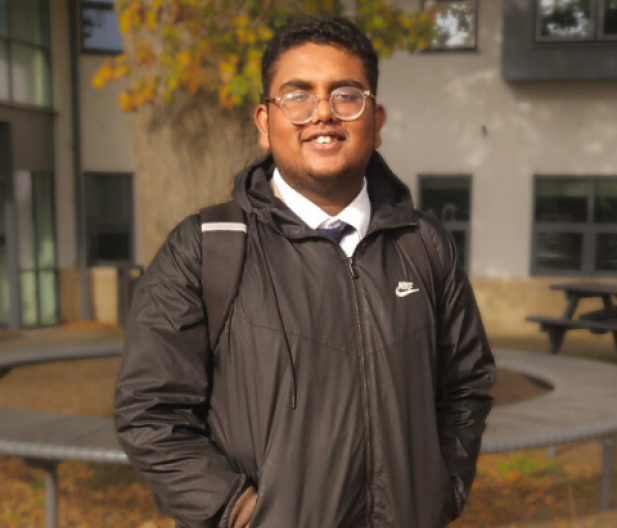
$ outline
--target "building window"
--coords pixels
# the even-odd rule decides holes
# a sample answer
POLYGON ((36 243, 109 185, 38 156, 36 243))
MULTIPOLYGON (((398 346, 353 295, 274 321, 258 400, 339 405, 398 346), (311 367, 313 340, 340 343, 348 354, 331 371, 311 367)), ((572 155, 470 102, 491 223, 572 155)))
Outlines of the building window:
POLYGON ((50 52, 49 47, 49 24, 46 0, 0 0, 0 99, 25 104, 47 107, 51 106, 50 52))
POLYGON ((537 0, 537 24, 536 39, 541 42, 570 41, 577 42, 586 41, 617 40, 617 0, 537 0))
POLYGON ((113 0, 100 0, 96 1, 81 1, 81 47, 82 53, 104 54, 108 55, 117 54, 122 52, 122 41, 117 16, 114 10, 113 0))
POLYGON ((14 195, 17 217, 17 250, 19 266, 19 280, 21 303, 21 321, 24 326, 48 326, 57 324, 59 317, 57 251, 55 228, 55 195, 53 174, 46 172, 34 172, 18 170, 14 174, 14 195))
POLYGON ((7 0, 0 0, 0 36, 8 36, 8 17, 7 0))
POLYGON ((436 36, 433 41, 432 50, 475 50, 477 45, 477 34, 478 0, 423 0, 423 8, 425 12, 434 13, 436 25, 436 36))
POLYGON ((133 198, 133 175, 125 173, 85 173, 86 213, 87 251, 89 265, 106 265, 124 263, 132 263, 134 259, 133 198))
POLYGON ((420 176, 420 209, 438 218, 451 233, 456 244, 459 261, 467 270, 469 263, 471 203, 471 176, 420 176))
POLYGON ((561 274, 591 276, 614 275, 617 270, 617 178, 599 177, 591 178, 537 177, 535 184, 535 201, 532 273, 539 275, 557 275, 561 274))

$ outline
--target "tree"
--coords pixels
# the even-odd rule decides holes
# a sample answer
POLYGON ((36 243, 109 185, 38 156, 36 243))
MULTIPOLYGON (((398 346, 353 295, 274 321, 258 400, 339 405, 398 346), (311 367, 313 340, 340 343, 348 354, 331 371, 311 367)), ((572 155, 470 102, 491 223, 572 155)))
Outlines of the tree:
MULTIPOLYGON (((145 259, 149 261, 167 233, 182 218, 205 205, 226 199, 235 173, 259 154, 250 108, 260 101, 260 63, 263 49, 275 30, 292 15, 324 13, 344 14, 343 0, 117 0, 115 5, 126 53, 104 63, 94 77, 93 84, 101 89, 110 80, 125 82, 125 86, 118 99, 123 112, 134 112, 133 129, 137 164, 139 208, 143 226, 145 259)), ((388 56, 397 50, 415 52, 429 47, 434 38, 434 12, 409 14, 391 6, 384 0, 357 0, 353 20, 371 39, 380 57, 388 56)))

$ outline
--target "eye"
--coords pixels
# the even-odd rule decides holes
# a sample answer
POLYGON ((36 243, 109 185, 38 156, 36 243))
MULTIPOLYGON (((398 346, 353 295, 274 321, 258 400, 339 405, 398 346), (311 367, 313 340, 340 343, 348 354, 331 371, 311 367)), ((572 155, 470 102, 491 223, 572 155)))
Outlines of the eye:
POLYGON ((363 98, 363 95, 361 91, 355 88, 351 87, 344 87, 336 89, 332 93, 332 98, 337 101, 344 102, 355 102, 363 98))
POLYGON ((285 94, 282 98, 283 102, 293 104, 303 103, 309 100, 310 96, 308 92, 301 90, 297 90, 285 94))

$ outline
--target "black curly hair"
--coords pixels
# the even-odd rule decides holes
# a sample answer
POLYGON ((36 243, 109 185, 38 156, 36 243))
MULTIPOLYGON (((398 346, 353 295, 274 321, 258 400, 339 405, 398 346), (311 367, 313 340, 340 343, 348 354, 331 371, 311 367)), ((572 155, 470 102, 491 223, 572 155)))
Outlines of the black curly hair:
POLYGON ((269 95, 276 63, 281 55, 290 49, 310 43, 321 45, 331 45, 339 47, 361 59, 363 63, 371 92, 376 95, 378 79, 378 57, 371 42, 354 23, 340 16, 322 15, 316 15, 293 18, 276 32, 268 44, 262 58, 261 73, 263 92, 265 96, 269 95))

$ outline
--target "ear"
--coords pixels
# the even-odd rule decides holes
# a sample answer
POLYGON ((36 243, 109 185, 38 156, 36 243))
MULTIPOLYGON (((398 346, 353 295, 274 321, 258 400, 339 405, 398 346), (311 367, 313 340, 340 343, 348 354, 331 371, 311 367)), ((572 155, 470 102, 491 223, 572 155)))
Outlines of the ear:
POLYGON ((381 131, 385 123, 387 118, 387 114, 385 108, 380 104, 376 104, 374 110, 374 148, 376 149, 382 145, 381 131))
POLYGON ((268 110, 265 104, 259 104, 256 108, 254 114, 254 122, 258 130, 259 136, 259 144, 262 148, 266 150, 270 150, 269 125, 269 117, 268 110))

